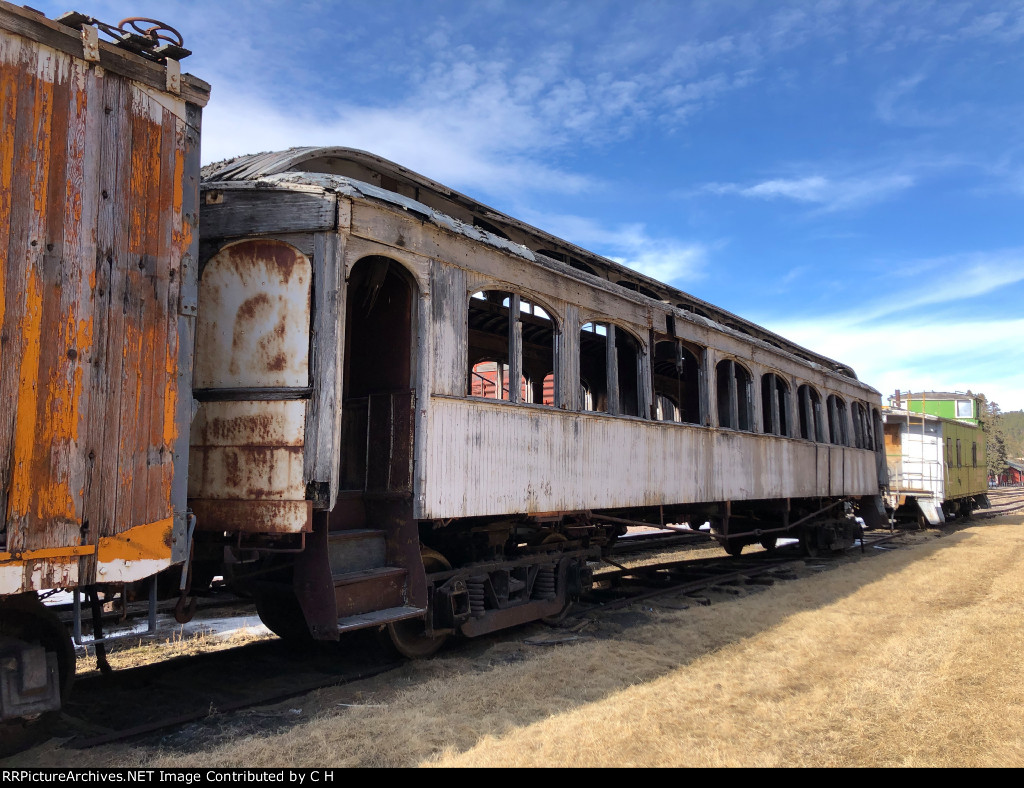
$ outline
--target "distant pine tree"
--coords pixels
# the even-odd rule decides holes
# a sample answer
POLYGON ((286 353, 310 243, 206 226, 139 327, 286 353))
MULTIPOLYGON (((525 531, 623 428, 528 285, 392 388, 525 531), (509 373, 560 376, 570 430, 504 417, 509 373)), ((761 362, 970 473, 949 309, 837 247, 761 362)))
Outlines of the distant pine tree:
POLYGON ((997 477, 1006 471, 1008 455, 1003 423, 1003 415, 997 403, 988 401, 987 397, 983 394, 975 394, 979 401, 979 418, 986 440, 986 450, 988 473, 990 477, 997 477))

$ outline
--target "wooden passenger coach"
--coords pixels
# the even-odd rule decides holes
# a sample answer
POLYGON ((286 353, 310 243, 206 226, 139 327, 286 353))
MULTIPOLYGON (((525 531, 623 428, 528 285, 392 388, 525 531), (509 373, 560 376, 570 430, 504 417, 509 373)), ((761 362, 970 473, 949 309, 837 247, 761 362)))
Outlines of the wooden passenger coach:
POLYGON ((806 539, 824 547, 851 540, 839 503, 846 500, 877 521, 883 460, 879 395, 844 367, 715 307, 509 218, 404 168, 360 151, 330 147, 255 155, 204 170, 200 301, 191 501, 203 530, 229 537, 241 565, 273 550, 303 549, 295 568, 255 582, 265 619, 292 620, 281 601, 290 587, 315 637, 334 637, 342 629, 426 616, 426 633, 477 633, 564 608, 567 589, 587 582, 586 562, 631 519, 710 520, 733 553, 752 542, 770 543, 796 521, 824 517, 831 524, 806 539), (543 572, 556 573, 542 594, 529 593, 543 572))
MULTIPOLYGON (((5 635, 45 641, 48 649, 66 655, 52 629, 24 617, 22 592, 139 580, 184 559, 186 552, 186 477, 196 285, 199 122, 210 89, 204 82, 180 73, 178 62, 167 54, 138 54, 98 39, 97 28, 77 14, 55 23, 32 11, 0 2, 0 224, 0 317, 2 332, 0 351, 0 593, 0 621, 5 635)), ((23 697, 31 712, 55 703, 52 690, 23 697)), ((16 699, 4 694, 3 719, 25 712, 16 699)), ((5 641, 21 660, 35 658, 5 641)))

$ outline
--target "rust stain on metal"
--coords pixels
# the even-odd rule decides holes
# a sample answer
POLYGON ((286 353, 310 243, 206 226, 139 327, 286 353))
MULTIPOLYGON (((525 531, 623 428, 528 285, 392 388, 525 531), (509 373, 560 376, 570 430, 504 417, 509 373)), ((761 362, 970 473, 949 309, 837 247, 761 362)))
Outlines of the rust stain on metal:
POLYGON ((247 240, 224 248, 205 264, 201 282, 196 345, 198 350, 195 382, 196 388, 307 386, 309 382, 309 343, 311 308, 312 266, 308 258, 292 246, 279 241, 247 240))

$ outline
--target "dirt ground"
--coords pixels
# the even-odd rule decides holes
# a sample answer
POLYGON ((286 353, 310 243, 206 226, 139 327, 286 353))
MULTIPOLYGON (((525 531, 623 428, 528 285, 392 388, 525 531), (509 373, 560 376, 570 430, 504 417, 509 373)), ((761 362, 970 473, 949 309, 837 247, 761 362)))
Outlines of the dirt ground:
POLYGON ((877 547, 867 561, 856 556, 829 567, 813 561, 795 562, 797 581, 726 589, 697 599, 681 595, 660 597, 625 610, 591 616, 560 629, 534 624, 502 638, 484 639, 363 683, 322 690, 286 703, 208 720, 142 746, 121 744, 84 751, 64 750, 56 740, 9 760, 9 765, 82 766, 513 766, 1024 766, 1024 559, 1024 518, 1017 514, 903 535, 894 549, 877 547))

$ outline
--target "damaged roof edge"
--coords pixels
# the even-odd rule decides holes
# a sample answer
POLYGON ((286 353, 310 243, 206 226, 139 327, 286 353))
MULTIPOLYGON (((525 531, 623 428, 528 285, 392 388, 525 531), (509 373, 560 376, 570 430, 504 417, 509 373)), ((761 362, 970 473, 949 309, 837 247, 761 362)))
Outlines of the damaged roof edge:
MULTIPOLYGON (((244 182, 266 185, 314 186, 342 193, 356 194, 394 204, 435 224, 534 262, 555 263, 559 270, 571 267, 543 255, 535 255, 532 250, 452 217, 404 195, 348 177, 293 169, 315 159, 341 158, 398 175, 453 201, 463 203, 463 207, 528 234, 547 240, 583 258, 613 271, 619 271, 656 289, 663 289, 675 298, 701 310, 714 314, 714 319, 696 315, 668 301, 653 299, 628 289, 624 290, 642 302, 652 301, 685 317, 701 317, 716 328, 747 339, 831 372, 860 382, 854 370, 847 365, 797 344, 761 326, 690 294, 500 212, 452 189, 382 157, 358 149, 329 147, 298 147, 276 152, 265 152, 238 157, 207 165, 202 168, 203 185, 208 188, 221 184, 244 182), (756 331, 760 336, 749 333, 746 329, 756 331), (727 326, 727 321, 741 327, 727 326)), ((610 281, 571 268, 573 273, 589 283, 610 281)), ((624 289, 616 286, 615 293, 624 289)))

